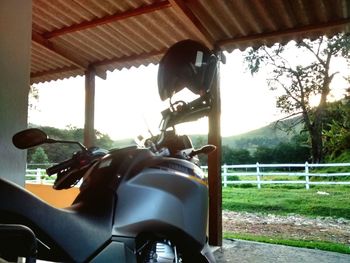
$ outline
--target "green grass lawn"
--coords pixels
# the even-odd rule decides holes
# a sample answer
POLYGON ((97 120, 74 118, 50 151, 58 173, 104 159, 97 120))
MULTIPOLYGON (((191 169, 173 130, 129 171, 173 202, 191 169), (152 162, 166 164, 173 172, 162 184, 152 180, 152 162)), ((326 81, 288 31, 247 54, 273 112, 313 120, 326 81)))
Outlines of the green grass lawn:
POLYGON ((257 212, 264 213, 269 213, 281 215, 296 214, 313 217, 320 216, 324 217, 328 216, 335 217, 340 217, 350 219, 350 186, 328 186, 312 187, 308 190, 301 188, 290 187, 290 189, 283 187, 278 187, 268 188, 264 185, 261 189, 253 188, 249 188, 229 187, 223 188, 223 209, 235 211, 257 212), (317 194, 317 192, 325 192, 330 195, 325 195, 317 194))
MULTIPOLYGON (((249 188, 233 187, 229 187, 223 188, 223 209, 234 211, 261 213, 281 215, 296 214, 311 217, 330 217, 350 219, 350 186, 312 186, 309 190, 293 185, 285 186, 263 186, 260 190, 254 186, 249 188), (326 195, 318 194, 317 192, 329 193, 326 195)), ((254 241, 294 246, 299 247, 310 248, 350 254, 350 246, 343 244, 309 240, 300 240, 293 238, 287 239, 276 236, 262 236, 240 233, 224 233, 224 238, 230 238, 250 240, 254 241)))

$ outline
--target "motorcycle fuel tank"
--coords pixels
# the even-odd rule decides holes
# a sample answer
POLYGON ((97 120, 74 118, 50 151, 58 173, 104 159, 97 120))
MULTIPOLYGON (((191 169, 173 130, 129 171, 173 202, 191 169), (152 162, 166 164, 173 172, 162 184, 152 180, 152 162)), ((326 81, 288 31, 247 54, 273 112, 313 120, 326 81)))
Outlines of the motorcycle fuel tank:
POLYGON ((157 156, 148 150, 132 147, 115 151, 106 156, 87 174, 81 187, 81 193, 75 202, 81 202, 85 196, 112 188, 115 192, 115 204, 112 231, 112 237, 123 237, 136 238, 141 235, 150 233, 159 237, 164 237, 187 245, 200 247, 204 245, 206 241, 207 220, 208 212, 208 190, 206 182, 203 178, 203 173, 199 167, 188 161, 175 158, 157 156))
POLYGON ((200 244, 204 244, 206 240, 206 231, 208 204, 208 190, 205 181, 195 176, 198 167, 188 161, 169 158, 161 158, 152 161, 139 172, 130 178, 122 182, 117 189, 118 196, 113 229, 113 234, 118 235, 134 236, 145 231, 155 233, 163 234, 179 240, 184 235, 189 236, 200 244))

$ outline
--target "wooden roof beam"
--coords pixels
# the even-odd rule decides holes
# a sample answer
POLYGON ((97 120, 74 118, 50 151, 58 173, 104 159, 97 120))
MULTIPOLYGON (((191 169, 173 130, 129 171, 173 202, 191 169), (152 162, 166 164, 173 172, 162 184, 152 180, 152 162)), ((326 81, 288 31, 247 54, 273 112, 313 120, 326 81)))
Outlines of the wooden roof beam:
MULTIPOLYGON (((89 63, 77 58, 64 48, 59 46, 55 45, 47 39, 46 39, 41 35, 33 31, 32 34, 32 41, 36 42, 37 43, 51 52, 52 52, 59 56, 70 64, 85 71, 89 68, 89 63)), ((96 71, 96 75, 103 79, 106 79, 106 72, 102 71, 96 71)))
POLYGON ((59 36, 65 34, 74 32, 90 28, 109 23, 121 20, 140 15, 148 13, 167 8, 171 6, 169 1, 164 1, 160 2, 157 2, 153 4, 137 8, 124 12, 96 19, 89 21, 84 22, 67 27, 48 32, 43 35, 44 38, 48 39, 59 36))
POLYGON ((300 34, 306 34, 309 32, 319 31, 323 31, 328 29, 340 27, 350 26, 350 18, 345 18, 347 19, 342 19, 335 21, 325 23, 321 24, 310 25, 302 27, 293 28, 284 30, 258 34, 223 40, 217 42, 217 46, 221 48, 226 45, 235 44, 240 44, 246 42, 253 42, 258 40, 262 40, 268 38, 280 37, 283 36, 283 37, 291 35, 300 34))
POLYGON ((88 67, 87 63, 84 63, 73 58, 68 54, 68 52, 58 48, 51 43, 51 42, 44 38, 39 34, 35 32, 32 32, 32 40, 43 47, 59 56, 68 63, 73 65, 84 70, 88 67))
POLYGON ((210 34, 207 30, 202 24, 199 20, 194 14, 191 9, 187 6, 183 0, 169 0, 172 6, 175 10, 179 17, 184 23, 187 26, 196 33, 196 34, 204 43, 209 49, 213 50, 214 48, 214 41, 210 34))

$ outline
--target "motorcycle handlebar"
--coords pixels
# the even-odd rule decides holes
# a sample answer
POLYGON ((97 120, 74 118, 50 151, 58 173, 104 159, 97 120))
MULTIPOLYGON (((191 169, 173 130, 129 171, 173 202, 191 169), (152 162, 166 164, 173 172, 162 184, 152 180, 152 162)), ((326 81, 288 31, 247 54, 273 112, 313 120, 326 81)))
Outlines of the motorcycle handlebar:
POLYGON ((46 169, 46 173, 50 176, 66 169, 70 168, 75 162, 75 160, 74 159, 71 159, 64 161, 58 164, 53 166, 46 169))
POLYGON ((53 166, 46 169, 47 174, 50 176, 71 168, 77 168, 82 167, 89 164, 94 160, 103 156, 108 153, 108 151, 95 147, 93 147, 88 150, 86 150, 74 153, 72 158, 53 166))
POLYGON ((160 127, 161 133, 156 144, 157 145, 161 144, 163 141, 165 133, 168 128, 180 123, 189 122, 194 121, 200 118, 208 115, 211 109, 211 96, 208 92, 200 97, 189 103, 181 103, 178 107, 174 109, 174 104, 169 108, 165 109, 162 113, 163 118, 160 127))

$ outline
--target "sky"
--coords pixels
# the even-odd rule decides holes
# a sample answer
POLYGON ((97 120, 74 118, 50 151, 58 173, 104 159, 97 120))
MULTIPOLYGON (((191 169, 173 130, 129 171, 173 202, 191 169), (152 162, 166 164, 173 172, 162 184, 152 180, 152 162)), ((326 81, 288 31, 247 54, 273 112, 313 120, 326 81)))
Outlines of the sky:
MULTIPOLYGON (((148 129, 156 135, 161 118, 160 112, 169 106, 166 102, 161 101, 158 94, 157 79, 158 65, 150 65, 120 71, 108 72, 106 81, 96 77, 95 118, 95 129, 107 134, 113 139, 134 138, 140 134, 148 136, 148 129)), ((231 54, 226 53, 227 61, 225 65, 220 64, 221 77, 220 82, 222 107, 221 122, 221 135, 225 137, 244 133, 264 126, 283 117, 283 116, 275 106, 276 97, 277 93, 269 90, 266 83, 266 77, 263 73, 252 76, 246 69, 241 51, 235 50, 231 54)), ((39 91, 39 100, 35 102, 36 108, 29 110, 28 122, 36 124, 61 128, 68 126, 83 127, 84 123, 84 77, 77 77, 59 81, 53 81, 35 85, 39 91)), ((206 134, 208 130, 207 119, 203 118, 197 122, 189 123, 178 128, 179 133, 196 134, 206 134)), ((187 93, 182 94, 187 97, 187 93)))

